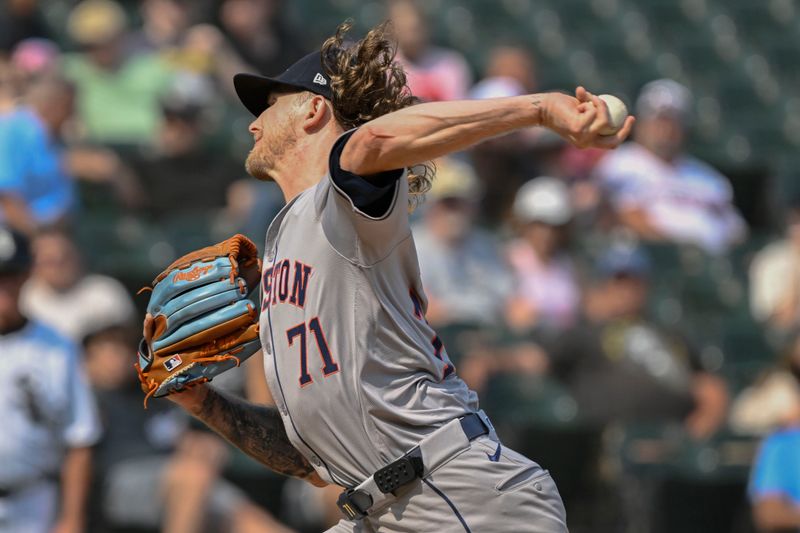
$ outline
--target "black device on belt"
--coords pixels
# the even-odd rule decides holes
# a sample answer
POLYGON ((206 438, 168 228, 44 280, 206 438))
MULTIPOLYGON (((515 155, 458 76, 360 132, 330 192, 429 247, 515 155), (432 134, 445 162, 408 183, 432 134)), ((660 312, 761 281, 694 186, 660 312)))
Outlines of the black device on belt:
MULTIPOLYGON (((380 490, 385 494, 391 493, 403 486, 423 476, 424 466, 420 448, 416 446, 402 457, 375 472, 372 477, 380 490)), ((366 516, 367 512, 373 503, 372 497, 367 491, 356 489, 347 489, 341 493, 336 504, 348 519, 360 519, 366 516)), ((469 441, 489 433, 489 429, 477 413, 471 413, 459 419, 463 432, 469 441)))

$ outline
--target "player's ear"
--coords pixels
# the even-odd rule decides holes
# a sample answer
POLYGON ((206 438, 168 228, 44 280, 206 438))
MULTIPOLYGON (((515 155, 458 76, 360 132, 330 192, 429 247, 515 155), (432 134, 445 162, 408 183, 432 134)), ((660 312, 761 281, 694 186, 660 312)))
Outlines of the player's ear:
POLYGON ((308 133, 313 133, 324 127, 331 118, 331 114, 325 99, 321 96, 315 95, 307 101, 304 107, 303 120, 303 128, 308 133))

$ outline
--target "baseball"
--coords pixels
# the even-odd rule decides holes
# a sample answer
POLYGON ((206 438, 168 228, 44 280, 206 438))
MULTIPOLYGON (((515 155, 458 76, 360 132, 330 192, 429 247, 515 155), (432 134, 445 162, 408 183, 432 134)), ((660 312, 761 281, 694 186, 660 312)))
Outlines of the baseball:
POLYGON ((628 115, 628 111, 626 105, 618 97, 608 94, 603 94, 598 97, 607 105, 610 121, 609 125, 598 133, 601 135, 614 135, 623 125, 628 115))

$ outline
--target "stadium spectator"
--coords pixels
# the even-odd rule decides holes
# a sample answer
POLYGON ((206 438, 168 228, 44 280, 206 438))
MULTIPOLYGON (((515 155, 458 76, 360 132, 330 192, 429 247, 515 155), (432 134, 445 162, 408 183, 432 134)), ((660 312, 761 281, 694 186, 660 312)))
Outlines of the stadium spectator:
POLYGON ((493 47, 489 52, 489 57, 484 72, 484 77, 470 89, 469 94, 471 98, 480 99, 496 97, 512 96, 535 93, 538 88, 535 65, 535 61, 529 50, 521 46, 507 44, 493 47))
POLYGON ((530 129, 491 139, 472 148, 469 152, 471 162, 485 190, 480 206, 480 217, 483 222, 492 227, 500 228, 509 221, 515 196, 520 187, 533 176, 545 175, 561 177, 559 158, 566 144, 557 136, 546 133, 538 133, 530 129))
POLYGON ((63 223, 68 217, 76 202, 73 181, 67 171, 64 159, 64 148, 59 139, 61 127, 72 114, 74 90, 70 84, 57 78, 39 79, 28 89, 24 104, 0 114, 0 220, 19 231, 30 234, 39 226, 63 223))
POLYGON ((65 74, 77 86, 77 110, 88 140, 115 145, 127 145, 146 144, 155 136, 160 119, 159 98, 169 86, 173 71, 165 60, 156 54, 144 53, 129 55, 125 53, 124 42, 128 22, 125 12, 117 3, 110 0, 84 0, 73 8, 67 22, 67 29, 71 38, 81 47, 81 51, 65 55, 63 67, 65 74))
MULTIPOLYGON (((253 72, 257 69, 250 65, 239 53, 230 38, 218 27, 207 23, 200 23, 192 26, 185 31, 179 46, 170 52, 170 62, 180 71, 207 76, 209 80, 215 82, 215 88, 217 92, 226 94, 231 97, 235 97, 235 90, 231 81, 232 77, 238 72, 253 72)), ((218 102, 214 107, 219 108, 218 102)))
POLYGON ((47 39, 39 38, 31 38, 22 41, 15 46, 10 57, 12 66, 17 69, 25 80, 29 81, 37 76, 56 73, 61 53, 56 43, 47 39))
POLYGON ((753 317, 769 326, 777 332, 785 332, 800 324, 800 197, 789 208, 787 213, 785 233, 783 238, 768 245, 757 253, 750 265, 750 300, 753 317))
POLYGON ((597 176, 601 180, 620 221, 643 239, 695 245, 711 254, 722 254, 743 238, 746 230, 745 223, 734 206, 732 188, 727 179, 707 164, 685 153, 685 145, 692 107, 692 96, 688 89, 674 81, 664 79, 651 82, 642 88, 636 104, 637 124, 634 131, 634 140, 609 153, 596 167, 597 176))
POLYGON ((422 222, 413 229, 420 265, 421 277, 428 301, 426 317, 433 325, 464 324, 496 325, 502 322, 504 309, 511 290, 510 272, 500 256, 492 237, 474 226, 479 187, 475 174, 467 164, 446 158, 437 164, 437 176, 427 198, 422 222))
POLYGON ((126 40, 125 45, 129 53, 154 52, 165 51, 178 46, 192 20, 192 15, 189 2, 185 0, 143 0, 139 6, 139 12, 142 20, 141 27, 131 33, 126 40))
MULTIPOLYGON (((470 150, 471 160, 477 173, 485 187, 485 193, 481 205, 481 214, 488 224, 498 226, 505 222, 517 191, 531 176, 544 175, 562 177, 559 167, 560 155, 567 144, 559 137, 543 128, 528 128, 485 141, 470 150), (495 179, 502 174, 503 180, 495 179)), ((538 91, 534 58, 526 48, 514 45, 499 45, 490 50, 483 78, 469 91, 470 98, 479 99, 517 96, 538 91)))
POLYGON ((9 52, 20 42, 31 37, 50 38, 52 33, 42 15, 38 0, 9 0, 0 4, 0 51, 9 52))
POLYGON ((524 185, 517 194, 513 207, 513 213, 519 228, 519 237, 508 245, 507 254, 516 279, 514 295, 510 302, 507 314, 509 325, 518 330, 531 329, 538 326, 546 330, 562 330, 573 325, 580 303, 580 289, 577 283, 575 269, 566 249, 567 227, 573 216, 569 190, 562 181, 551 177, 538 177, 524 185))
POLYGON ((649 286, 649 260, 639 248, 618 244, 609 248, 598 261, 597 272, 599 279, 586 291, 584 306, 585 320, 561 335, 550 352, 554 374, 568 386, 577 401, 580 413, 588 423, 603 426, 610 421, 684 421, 688 434, 699 439, 712 435, 726 420, 728 403, 727 388, 721 379, 703 370, 690 346, 678 337, 664 332, 647 317, 645 312, 649 286))
POLYGON ((97 448, 96 492, 101 524, 95 526, 117 529, 147 529, 173 533, 212 531, 283 533, 289 532, 264 511, 251 503, 239 489, 222 479, 221 472, 227 458, 228 448, 220 438, 208 432, 190 429, 188 419, 173 403, 163 400, 151 401, 145 411, 141 406, 143 396, 137 378, 130 371, 131 353, 136 352, 136 336, 123 328, 113 327, 100 330, 87 336, 84 341, 87 370, 99 402, 105 433, 97 448))
POLYGON ((0 439, 0 530, 11 532, 43 532, 76 533, 86 530, 86 506, 92 459, 91 447, 98 441, 100 431, 95 404, 81 369, 79 350, 76 345, 37 321, 28 319, 19 306, 19 297, 22 286, 30 270, 31 259, 26 238, 0 227, 0 361, 0 403, 3 415, 3 428, 0 439))
MULTIPOLYGON (((763 441, 756 457, 751 474, 749 493, 753 511, 754 522, 760 532, 769 533, 796 531, 800 530, 800 455, 800 394, 783 397, 781 426, 763 441)), ((800 377, 800 360, 797 356, 797 342, 795 344, 790 371, 796 388, 800 377)))
POLYGON ((233 181, 244 173, 242 166, 224 153, 209 150, 206 142, 210 123, 206 112, 213 104, 216 94, 206 78, 196 75, 180 74, 174 85, 160 100, 161 120, 152 148, 131 155, 125 160, 138 178, 144 191, 145 211, 149 217, 158 222, 165 222, 178 211, 183 215, 199 215, 209 218, 225 205, 226 190, 233 181))
POLYGON ((283 15, 284 2, 280 0, 225 0, 219 4, 218 18, 220 26, 227 37, 234 51, 244 62, 251 66, 248 70, 263 73, 281 72, 305 53, 303 46, 296 40, 294 32, 286 25, 283 15))
POLYGON ((263 239, 264 228, 278 213, 285 204, 283 196, 280 190, 274 182, 263 182, 246 178, 242 178, 231 183, 226 192, 226 205, 214 222, 212 232, 216 240, 222 240, 235 233, 242 233, 257 242, 263 239))
POLYGON ((97 274, 89 274, 84 271, 79 250, 68 234, 59 229, 47 229, 38 234, 33 243, 34 257, 34 269, 31 277, 24 287, 21 298, 21 306, 25 313, 48 325, 66 337, 79 342, 89 332, 103 326, 125 323, 132 319, 135 311, 131 298, 125 288, 115 279, 97 274))
POLYGON ((427 20, 419 4, 413 0, 392 0, 389 5, 388 17, 393 21, 398 45, 397 59, 403 66, 407 77, 408 85, 414 95, 425 101, 436 101, 461 99, 465 97, 472 82, 472 77, 465 59, 456 51, 433 46, 430 42, 430 35, 427 20))

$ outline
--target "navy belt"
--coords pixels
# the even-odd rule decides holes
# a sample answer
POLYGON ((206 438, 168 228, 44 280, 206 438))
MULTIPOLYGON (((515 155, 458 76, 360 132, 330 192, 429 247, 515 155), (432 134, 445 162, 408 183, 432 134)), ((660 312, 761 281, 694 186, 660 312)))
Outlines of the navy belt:
MULTIPOLYGON (((417 479, 422 478, 425 468, 419 444, 413 448, 402 457, 377 471, 371 476, 382 493, 386 494, 391 493, 417 479)), ((373 504, 373 498, 367 491, 356 489, 347 489, 340 494, 337 504, 347 519, 359 519, 364 517, 373 504)), ((489 433, 490 429, 477 413, 471 413, 459 419, 462 430, 468 441, 489 433)))

